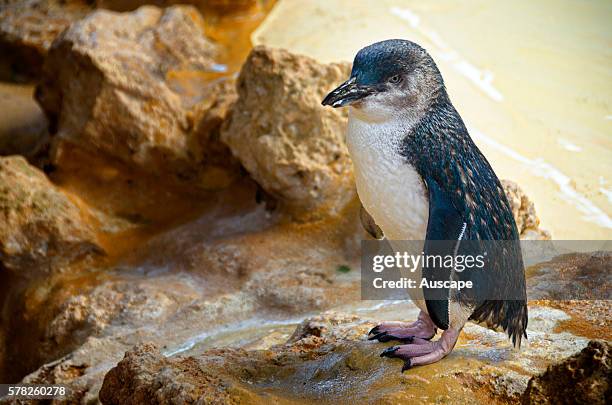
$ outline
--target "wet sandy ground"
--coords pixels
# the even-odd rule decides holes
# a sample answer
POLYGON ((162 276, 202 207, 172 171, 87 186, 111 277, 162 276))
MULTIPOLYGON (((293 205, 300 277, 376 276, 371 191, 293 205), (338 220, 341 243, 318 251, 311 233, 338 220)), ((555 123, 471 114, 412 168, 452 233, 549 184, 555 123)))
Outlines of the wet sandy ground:
POLYGON ((471 2, 469 7, 457 0, 426 2, 408 0, 387 0, 375 2, 343 0, 315 0, 296 7, 296 2, 280 1, 265 22, 253 35, 254 42, 283 47, 327 61, 351 60, 358 49, 375 41, 392 38, 410 39, 421 44, 429 50, 442 72, 453 102, 470 128, 472 135, 500 176, 517 181, 534 201, 544 228, 551 230, 554 239, 610 239, 612 235, 612 93, 612 4, 604 1, 583 2, 570 0, 557 1, 471 2))

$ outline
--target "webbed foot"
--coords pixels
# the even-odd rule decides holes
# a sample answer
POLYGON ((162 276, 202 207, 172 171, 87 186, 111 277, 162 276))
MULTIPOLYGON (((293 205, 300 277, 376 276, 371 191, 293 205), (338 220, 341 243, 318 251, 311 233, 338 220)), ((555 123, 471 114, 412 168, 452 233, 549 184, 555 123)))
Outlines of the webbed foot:
POLYGON ((413 343, 389 347, 380 354, 381 357, 398 358, 404 360, 404 364, 402 368, 402 372, 414 366, 430 364, 439 361, 451 352, 458 338, 460 331, 453 328, 450 328, 444 332, 439 340, 435 341, 429 341, 417 338, 413 339, 413 343))

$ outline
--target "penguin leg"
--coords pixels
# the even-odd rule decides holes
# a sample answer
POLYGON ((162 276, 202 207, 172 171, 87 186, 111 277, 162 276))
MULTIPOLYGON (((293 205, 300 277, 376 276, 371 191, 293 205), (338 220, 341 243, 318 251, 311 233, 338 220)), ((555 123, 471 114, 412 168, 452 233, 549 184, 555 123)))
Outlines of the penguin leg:
POLYGON ((456 344, 458 337, 462 328, 451 327, 444 331, 440 339, 434 342, 428 341, 420 341, 409 344, 389 347, 381 353, 380 357, 399 358, 404 360, 404 365, 402 368, 402 372, 414 366, 430 364, 439 361, 450 353, 456 344))
POLYGON ((434 337, 436 333, 436 326, 426 312, 421 311, 416 322, 411 323, 397 322, 388 322, 382 323, 373 328, 368 334, 368 340, 377 340, 381 342, 385 342, 393 340, 397 340, 409 343, 413 343, 414 338, 428 340, 434 337))

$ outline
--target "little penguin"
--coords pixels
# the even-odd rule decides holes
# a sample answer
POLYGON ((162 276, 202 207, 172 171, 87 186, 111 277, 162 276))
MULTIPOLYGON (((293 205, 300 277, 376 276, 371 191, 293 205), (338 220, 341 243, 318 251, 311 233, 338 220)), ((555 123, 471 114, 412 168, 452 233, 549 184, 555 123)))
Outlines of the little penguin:
POLYGON ((480 286, 487 290, 475 295, 450 288, 435 293, 428 287, 423 288, 421 299, 413 299, 421 311, 414 323, 398 322, 381 323, 369 332, 370 340, 386 341, 397 340, 405 344, 386 348, 380 356, 404 359, 403 371, 413 366, 424 365, 439 361, 451 352, 464 325, 469 320, 505 330, 515 346, 520 346, 522 337, 526 337, 527 309, 524 268, 517 229, 510 206, 499 180, 488 162, 471 138, 465 125, 449 98, 440 72, 431 56, 420 46, 408 40, 393 39, 375 43, 360 50, 355 57, 350 78, 326 96, 321 104, 335 108, 349 106, 349 116, 346 142, 353 162, 357 191, 362 204, 361 220, 368 232, 378 239, 383 236, 390 241, 424 241, 423 254, 455 254, 471 249, 466 245, 471 241, 503 241, 503 245, 484 273, 472 272, 467 275, 432 265, 421 266, 422 277, 454 279, 462 277, 481 278, 480 286), (439 327, 443 332, 437 341, 432 341, 439 327), (439 246, 434 241, 453 241, 439 246))

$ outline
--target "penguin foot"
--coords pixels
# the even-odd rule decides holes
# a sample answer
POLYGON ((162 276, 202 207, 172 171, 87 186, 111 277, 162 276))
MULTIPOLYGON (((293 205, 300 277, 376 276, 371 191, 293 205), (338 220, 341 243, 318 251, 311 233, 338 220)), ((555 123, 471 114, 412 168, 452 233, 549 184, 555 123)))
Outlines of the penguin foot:
POLYGON ((380 355, 381 357, 396 358, 404 360, 404 365, 402 368, 402 372, 414 366, 430 364, 439 361, 451 352, 459 336, 460 330, 450 328, 444 332, 439 340, 433 342, 428 340, 415 338, 411 344, 392 346, 384 350, 380 355))
POLYGON ((394 340, 400 341, 406 343, 412 343, 415 337, 408 329, 404 329, 398 333, 390 333, 386 331, 382 332, 375 333, 374 335, 368 337, 368 340, 377 340, 384 343, 389 341, 394 340))
POLYGON ((428 340, 434 337, 436 333, 436 328, 433 322, 426 313, 421 312, 417 320, 413 323, 397 322, 388 322, 382 323, 373 328, 368 334, 368 340, 377 340, 381 342, 387 342, 393 340, 397 340, 406 343, 413 343, 415 338, 428 340))
POLYGON ((405 343, 415 343, 420 340, 428 341, 435 335, 435 331, 431 332, 423 332, 417 329, 413 328, 401 328, 403 329, 398 329, 386 331, 374 331, 372 335, 368 336, 368 340, 377 340, 380 342, 387 342, 395 340, 405 343))

